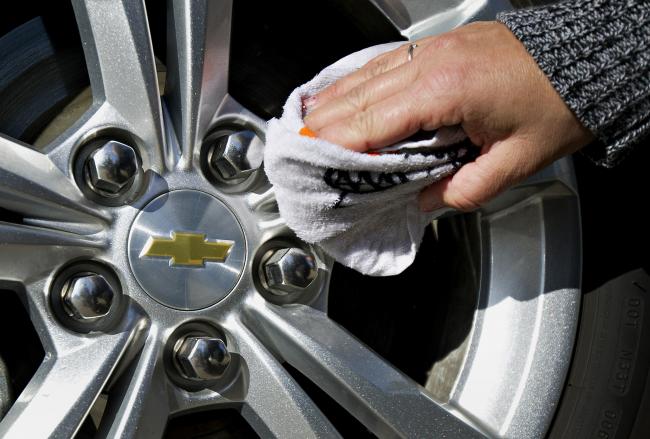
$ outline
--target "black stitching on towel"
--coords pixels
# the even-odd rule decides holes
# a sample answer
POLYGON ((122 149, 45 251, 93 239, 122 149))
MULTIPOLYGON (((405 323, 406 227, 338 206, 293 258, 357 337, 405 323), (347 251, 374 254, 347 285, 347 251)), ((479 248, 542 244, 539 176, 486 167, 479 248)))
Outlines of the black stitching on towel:
POLYGON ((369 193, 381 191, 391 188, 399 184, 405 183, 409 181, 404 172, 395 172, 391 173, 383 172, 355 171, 339 170, 331 168, 327 168, 323 178, 326 184, 331 187, 347 193, 369 193))
POLYGON ((459 151, 466 149, 468 150, 476 148, 469 139, 464 139, 459 142, 442 147, 433 148, 429 147, 412 148, 408 148, 402 151, 404 152, 396 151, 392 153, 403 154, 405 158, 408 158, 415 155, 429 156, 433 156, 437 159, 441 160, 448 159, 452 160, 458 156, 459 151))
MULTIPOLYGON (((323 179, 328 186, 340 191, 339 197, 332 208, 340 208, 347 207, 342 204, 348 194, 352 193, 357 194, 373 193, 386 190, 410 181, 406 172, 384 172, 354 171, 326 168, 323 179)), ((433 155, 438 159, 445 161, 427 169, 431 172, 438 167, 450 163, 453 167, 452 174, 465 164, 475 159, 479 154, 478 148, 474 147, 467 148, 460 146, 466 143, 464 141, 450 147, 427 152, 427 155, 433 155)), ((414 154, 404 154, 405 158, 414 154)))

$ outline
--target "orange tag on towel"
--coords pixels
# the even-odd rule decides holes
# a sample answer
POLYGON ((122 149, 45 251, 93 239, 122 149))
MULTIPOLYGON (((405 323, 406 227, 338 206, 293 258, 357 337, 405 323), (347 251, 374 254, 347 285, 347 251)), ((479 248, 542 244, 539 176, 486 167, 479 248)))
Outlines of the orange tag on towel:
POLYGON ((304 136, 312 138, 316 138, 317 136, 315 132, 308 128, 309 127, 304 126, 304 127, 300 129, 299 134, 304 136))

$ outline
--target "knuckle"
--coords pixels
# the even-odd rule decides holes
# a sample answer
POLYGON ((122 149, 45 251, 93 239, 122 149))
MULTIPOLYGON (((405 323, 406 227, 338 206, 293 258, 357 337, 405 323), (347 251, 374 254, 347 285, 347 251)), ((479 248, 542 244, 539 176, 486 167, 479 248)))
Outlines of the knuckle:
POLYGON ((398 112, 395 122, 399 122, 404 132, 415 132, 421 127, 422 123, 421 117, 429 112, 426 106, 426 102, 418 100, 418 96, 411 93, 403 93, 398 105, 402 110, 398 112))
POLYGON ((372 62, 379 63, 385 63, 390 61, 390 60, 394 55, 395 50, 399 50, 397 49, 391 51, 383 53, 377 56, 370 61, 372 64, 372 62))
POLYGON ((463 37, 457 33, 452 32, 448 32, 433 38, 430 43, 430 47, 433 49, 444 50, 448 50, 458 48, 463 42, 463 37))
POLYGON ((362 111, 355 114, 350 121, 350 128, 356 139, 360 139, 362 142, 364 147, 370 147, 368 139, 370 139, 374 133, 374 126, 375 128, 374 118, 371 112, 366 111, 362 111))
POLYGON ((367 92, 364 87, 358 86, 348 92, 344 97, 345 103, 355 111, 363 111, 367 108, 368 96, 367 92))
POLYGON ((339 96, 343 93, 344 89, 344 84, 342 80, 338 80, 329 86, 323 93, 324 97, 329 98, 333 98, 339 96))
POLYGON ((416 99, 431 107, 431 102, 437 102, 436 107, 439 113, 443 111, 443 106, 451 106, 450 110, 459 111, 459 106, 465 98, 465 90, 467 90, 467 72, 463 66, 442 66, 419 75, 412 90, 416 99))
POLYGON ((383 58, 376 58, 369 62, 367 72, 366 78, 377 76, 385 72, 388 68, 388 63, 387 59, 382 57, 383 58))
POLYGON ((457 65, 450 65, 438 67, 424 76, 424 85, 430 93, 440 94, 440 92, 458 90, 463 86, 466 81, 467 75, 467 69, 462 63, 457 65))

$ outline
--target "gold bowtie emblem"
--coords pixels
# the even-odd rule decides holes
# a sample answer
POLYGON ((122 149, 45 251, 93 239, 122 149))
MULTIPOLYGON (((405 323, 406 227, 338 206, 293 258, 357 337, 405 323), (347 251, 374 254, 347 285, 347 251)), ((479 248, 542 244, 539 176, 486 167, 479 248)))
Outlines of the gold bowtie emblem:
POLYGON ((151 257, 163 257, 171 259, 170 266, 184 266, 199 267, 204 266, 206 261, 223 262, 226 260, 234 243, 233 241, 208 241, 205 234, 191 233, 172 232, 171 238, 150 236, 141 253, 140 257, 146 256, 151 257))

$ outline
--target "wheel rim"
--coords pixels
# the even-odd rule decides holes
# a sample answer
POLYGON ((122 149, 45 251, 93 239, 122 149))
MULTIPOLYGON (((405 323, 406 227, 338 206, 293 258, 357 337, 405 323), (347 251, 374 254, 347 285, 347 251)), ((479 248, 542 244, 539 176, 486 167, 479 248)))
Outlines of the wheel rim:
MULTIPOLYGON (((234 125, 255 131, 263 138, 265 123, 230 97, 227 88, 231 2, 170 2, 167 92, 162 104, 143 2, 73 1, 88 66, 94 103, 78 122, 39 152, 8 137, 0 136, 0 206, 23 215, 20 223, 0 222, 0 277, 23 293, 47 354, 42 365, 0 425, 2 437, 70 437, 77 431, 100 392, 109 385, 111 397, 99 431, 106 437, 162 436, 168 417, 188 411, 236 406, 259 435, 281 437, 338 436, 335 428, 279 363, 284 360, 305 374, 378 436, 437 437, 511 436, 525 437, 542 435, 550 424, 569 363, 577 318, 580 255, 577 200, 571 165, 563 160, 494 202, 480 214, 482 252, 481 281, 480 298, 472 332, 458 356, 454 382, 442 404, 326 317, 327 289, 332 263, 318 248, 308 248, 318 260, 318 281, 304 294, 275 297, 260 285, 257 265, 269 243, 307 247, 297 242, 273 208, 273 192, 260 171, 231 187, 216 184, 206 173, 204 140, 217 128, 234 125), (245 235, 245 261, 237 284, 218 302, 188 312, 165 306, 145 292, 130 266, 126 247, 137 216, 153 199, 175 191, 194 191, 212 195, 234 212, 245 235), (93 260, 114 269, 127 300, 109 329, 82 333, 64 324, 50 312, 55 278, 71 262, 93 260), (120 206, 100 205, 83 194, 75 168, 81 150, 98 138, 124 136, 137 148, 142 162, 142 185, 120 206), (208 388, 195 388, 170 372, 170 340, 195 321, 218 329, 234 359, 227 374, 208 388), (501 274, 517 263, 536 268, 536 275, 506 276, 501 274), (555 266, 549 255, 564 262, 555 266)), ((480 3, 479 7, 421 10, 407 22, 395 16, 395 9, 376 4, 407 38, 441 31, 481 14, 492 15, 495 5, 480 3)))

